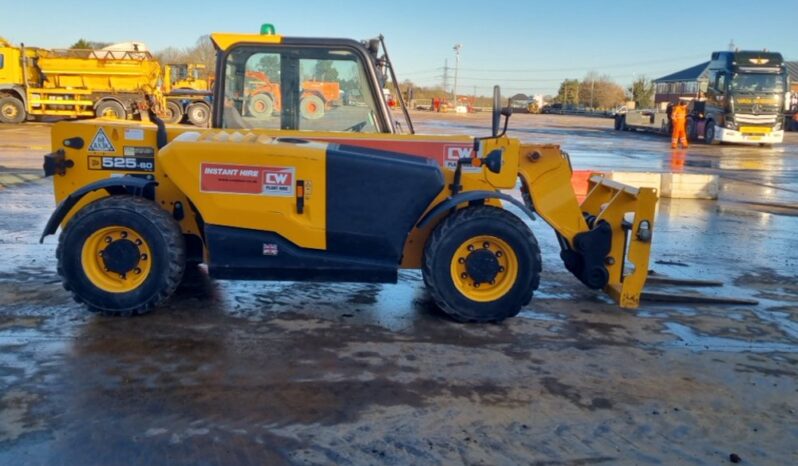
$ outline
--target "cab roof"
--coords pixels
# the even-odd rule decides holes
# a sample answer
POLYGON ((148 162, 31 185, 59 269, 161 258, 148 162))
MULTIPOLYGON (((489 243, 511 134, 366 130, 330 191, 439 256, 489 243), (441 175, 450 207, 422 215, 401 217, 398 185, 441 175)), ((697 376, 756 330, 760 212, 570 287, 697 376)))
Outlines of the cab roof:
POLYGON ((276 34, 263 34, 241 33, 212 33, 210 36, 212 42, 220 51, 225 51, 234 45, 239 43, 260 44, 278 44, 282 42, 283 36, 276 34))

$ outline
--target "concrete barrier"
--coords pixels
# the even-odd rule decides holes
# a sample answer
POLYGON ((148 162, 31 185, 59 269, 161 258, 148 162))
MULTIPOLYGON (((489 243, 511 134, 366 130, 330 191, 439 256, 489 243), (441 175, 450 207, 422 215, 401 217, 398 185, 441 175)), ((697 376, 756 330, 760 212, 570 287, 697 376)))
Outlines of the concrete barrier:
POLYGON ((683 173, 666 173, 662 175, 662 183, 660 191, 661 195, 668 198, 693 199, 717 199, 719 191, 719 179, 718 175, 695 174, 683 173))
MULTIPOLYGON (((658 196, 670 198, 697 199, 717 199, 719 191, 719 179, 717 175, 678 173, 630 172, 613 171, 604 173, 608 179, 637 188, 653 188, 658 190, 658 196)), ((591 174, 602 172, 591 170, 574 170, 571 183, 579 201, 583 201, 588 192, 588 180, 591 174)))
POLYGON ((607 178, 614 181, 638 188, 653 188, 659 190, 661 189, 662 179, 662 173, 646 172, 616 172, 607 172, 607 178))

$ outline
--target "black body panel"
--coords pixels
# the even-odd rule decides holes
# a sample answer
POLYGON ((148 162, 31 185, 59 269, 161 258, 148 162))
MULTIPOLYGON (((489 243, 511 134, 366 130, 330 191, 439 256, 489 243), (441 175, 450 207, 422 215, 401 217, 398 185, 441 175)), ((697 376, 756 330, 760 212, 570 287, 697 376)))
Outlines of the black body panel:
POLYGON ((407 236, 428 206, 444 187, 444 178, 437 163, 426 158, 359 147, 339 145, 330 145, 327 151, 327 247, 330 253, 380 260, 399 265, 407 236))
POLYGON ((209 272, 212 277, 228 279, 314 281, 397 283, 397 264, 340 255, 322 250, 305 249, 297 246, 276 233, 206 224, 205 233, 210 258, 209 272))

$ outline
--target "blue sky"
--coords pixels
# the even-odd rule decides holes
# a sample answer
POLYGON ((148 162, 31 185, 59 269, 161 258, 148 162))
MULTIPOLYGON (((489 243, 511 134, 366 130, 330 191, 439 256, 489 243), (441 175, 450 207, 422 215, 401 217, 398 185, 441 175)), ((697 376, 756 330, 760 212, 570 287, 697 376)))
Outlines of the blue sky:
POLYGON ((409 79, 422 84, 440 84, 444 59, 454 68, 453 44, 462 43, 458 90, 486 95, 495 82, 509 92, 553 93, 563 78, 582 78, 589 70, 609 75, 625 86, 637 76, 657 77, 705 61, 713 50, 726 50, 731 39, 739 48, 779 50, 787 59, 798 60, 798 0, 751 0, 593 1, 416 1, 273 1, 231 0, 211 2, 158 1, 114 2, 106 0, 0 0, 0 34, 14 42, 49 48, 66 47, 81 37, 103 42, 142 41, 155 51, 170 46, 191 46, 199 36, 211 32, 257 32, 261 23, 271 21, 282 35, 364 39, 384 34, 400 79, 409 79))

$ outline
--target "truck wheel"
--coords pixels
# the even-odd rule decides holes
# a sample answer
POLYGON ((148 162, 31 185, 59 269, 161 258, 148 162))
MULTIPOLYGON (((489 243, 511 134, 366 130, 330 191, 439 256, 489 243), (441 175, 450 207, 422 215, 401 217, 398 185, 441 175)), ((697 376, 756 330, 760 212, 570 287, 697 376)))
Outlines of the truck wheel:
POLYGON ((697 132, 697 126, 696 122, 692 119, 688 119, 687 124, 686 133, 688 142, 692 143, 693 142, 697 141, 698 137, 697 132))
POLYGON ((115 315, 134 315, 148 312, 168 298, 180 283, 185 267, 185 246, 183 236, 176 221, 165 211, 149 200, 136 196, 119 195, 102 198, 81 209, 69 222, 61 233, 57 250, 58 268, 65 289, 71 292, 75 300, 84 304, 92 311, 115 315))
POLYGON ((23 102, 15 97, 8 96, 0 98, 0 122, 10 124, 17 124, 25 121, 26 115, 26 111, 23 102))
POLYGON ((248 109, 251 115, 258 120, 265 120, 271 118, 274 110, 274 105, 273 100, 268 94, 256 94, 249 99, 248 109))
POLYGON ((621 129, 621 122, 622 116, 620 115, 616 115, 614 118, 614 130, 616 131, 620 131, 621 129))
POLYGON ((164 120, 165 123, 174 124, 178 123, 182 120, 183 116, 181 107, 178 103, 173 101, 167 102, 164 120))
POLYGON ((628 127, 626 126, 625 115, 621 115, 619 121, 617 124, 618 127, 617 130, 622 131, 629 131, 628 127))
POLYGON ((189 105, 186 111, 187 116, 190 123, 196 126, 203 127, 207 127, 210 116, 210 109, 208 105, 204 103, 198 102, 189 105))
POLYGON ((449 216, 438 225, 428 240, 424 253, 423 275, 434 301, 447 315, 460 322, 483 322, 500 321, 518 314, 523 306, 529 302, 534 290, 538 289, 541 266, 540 251, 534 235, 524 222, 514 215, 500 208, 485 206, 465 208, 449 216))
POLYGON ((716 138, 715 125, 714 121, 706 121, 704 136, 704 141, 706 144, 715 145, 719 144, 719 142, 716 138))
POLYGON ((127 117, 127 113, 124 107, 119 102, 112 100, 103 100, 95 107, 95 113, 97 117, 101 117, 125 120, 127 117))
POLYGON ((305 95, 300 100, 300 114, 303 118, 313 120, 318 119, 323 117, 325 113, 325 107, 324 102, 318 95, 305 95))

